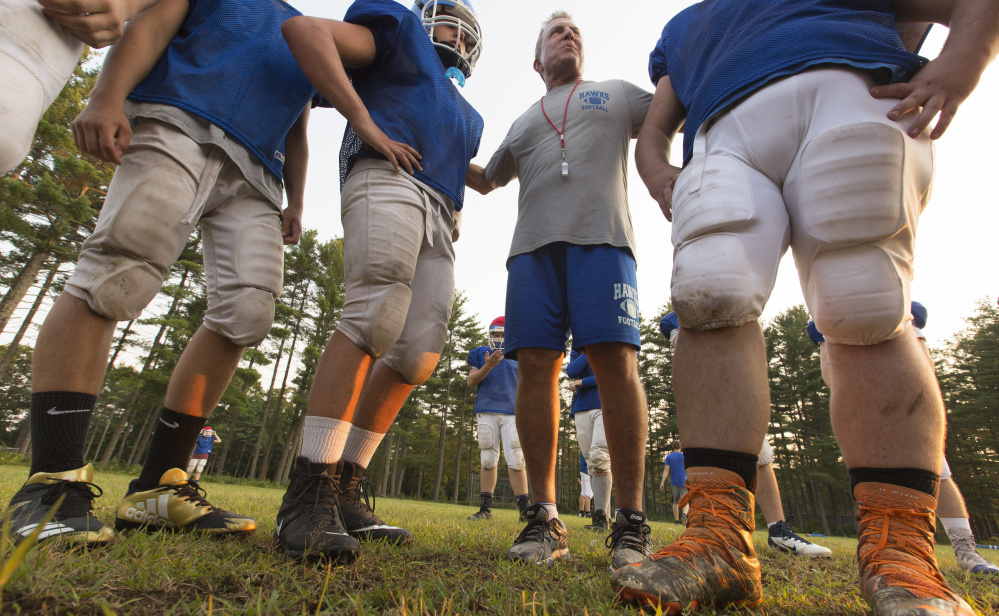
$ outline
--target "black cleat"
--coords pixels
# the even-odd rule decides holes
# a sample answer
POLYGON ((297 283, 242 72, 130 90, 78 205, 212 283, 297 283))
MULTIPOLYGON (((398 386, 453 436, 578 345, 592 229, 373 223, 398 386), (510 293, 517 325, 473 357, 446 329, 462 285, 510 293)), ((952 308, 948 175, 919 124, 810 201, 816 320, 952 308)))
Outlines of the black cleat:
POLYGON ((593 511, 591 524, 585 525, 586 529, 596 532, 610 532, 610 522, 606 513, 601 508, 593 511))
POLYGON ((354 561, 360 553, 360 543, 348 533, 342 521, 339 500, 340 486, 336 472, 336 464, 311 463, 305 456, 299 456, 291 473, 289 485, 277 515, 274 539, 277 545, 293 559, 327 559, 342 564, 348 564, 354 561))
POLYGON ((651 529, 643 512, 631 509, 623 508, 617 513, 610 533, 605 542, 606 547, 610 548, 611 564, 609 568, 611 573, 626 565, 639 563, 653 553, 651 529))
POLYGON ((535 504, 526 510, 527 525, 515 540, 512 546, 505 555, 508 559, 525 561, 540 565, 552 565, 557 561, 569 559, 569 552, 567 544, 567 531, 563 522, 559 518, 549 519, 547 512, 541 504, 535 504))
POLYGON ((66 497, 52 519, 46 523, 38 535, 38 541, 59 539, 73 545, 97 546, 106 544, 114 538, 114 531, 92 515, 93 500, 102 494, 101 489, 91 482, 94 469, 90 463, 78 469, 55 473, 34 473, 23 486, 14 494, 5 513, 11 516, 11 532, 16 543, 24 540, 40 525, 43 519, 62 494, 66 497))
POLYGON ((350 535, 360 541, 380 540, 399 545, 407 545, 413 542, 414 536, 409 530, 385 523, 374 511, 368 500, 370 494, 374 503, 373 487, 363 476, 366 469, 350 462, 342 461, 337 464, 340 491, 339 502, 344 526, 350 535))

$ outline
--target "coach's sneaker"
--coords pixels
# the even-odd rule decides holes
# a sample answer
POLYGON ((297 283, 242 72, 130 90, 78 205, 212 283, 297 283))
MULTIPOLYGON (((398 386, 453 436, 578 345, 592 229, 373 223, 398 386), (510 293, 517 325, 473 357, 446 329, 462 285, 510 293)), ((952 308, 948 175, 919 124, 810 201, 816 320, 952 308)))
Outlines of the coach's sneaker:
POLYGON ((491 507, 493 496, 491 493, 480 493, 480 510, 474 514, 467 517, 466 519, 470 521, 478 521, 491 519, 491 507))
POLYGON ((569 559, 569 552, 567 544, 567 531, 563 522, 559 518, 550 519, 546 510, 540 503, 529 507, 525 514, 527 524, 506 554, 507 558, 513 560, 521 560, 541 565, 552 565, 557 561, 569 559))
POLYGON ((356 559, 361 550, 359 542, 348 534, 341 518, 339 499, 340 486, 336 472, 336 464, 311 463, 305 456, 299 456, 289 478, 289 484, 277 514, 274 542, 293 559, 327 559, 343 564, 348 564, 356 559))
POLYGON ((368 501, 369 493, 374 500, 373 491, 369 482, 363 476, 366 469, 350 462, 342 461, 337 464, 340 493, 339 497, 340 511, 344 526, 350 535, 360 541, 381 540, 400 545, 407 545, 413 542, 414 536, 409 530, 387 524, 378 516, 374 514, 373 508, 368 501))
POLYGON ((854 491, 860 532, 857 551, 860 578, 861 594, 871 607, 875 616, 923 616, 936 615, 973 616, 976 612, 949 588, 939 571, 933 550, 933 535, 935 524, 935 499, 927 494, 895 485, 871 482, 857 484, 854 491))
POLYGON ((603 509, 595 509, 592 515, 591 524, 585 525, 585 528, 597 532, 608 532, 610 529, 610 521, 608 516, 603 509))
POLYGON ((151 489, 140 491, 136 486, 137 480, 132 481, 125 496, 116 513, 115 530, 140 529, 151 531, 164 530, 190 532, 213 536, 232 535, 250 535, 257 529, 256 522, 251 518, 213 506, 205 497, 205 490, 195 481, 190 479, 183 469, 175 468, 163 473, 157 486, 151 489))
POLYGON ((786 521, 780 520, 769 527, 768 535, 768 545, 781 551, 799 556, 806 556, 816 558, 830 558, 832 553, 830 549, 812 543, 798 536, 786 521))
POLYGON ((680 500, 680 506, 690 505, 688 526, 680 537, 640 563, 622 567, 611 575, 611 584, 620 600, 661 608, 665 614, 676 614, 687 608, 735 606, 756 607, 762 600, 760 566, 753 547, 752 534, 755 525, 754 510, 754 495, 745 489, 743 479, 737 474, 723 469, 708 467, 687 468, 687 494, 680 500))
POLYGON ((653 553, 651 531, 644 512, 631 509, 623 508, 617 512, 614 522, 611 526, 611 532, 605 542, 605 546, 610 548, 611 562, 609 569, 611 573, 623 566, 640 562, 653 553))
POLYGON ((38 541, 57 539, 73 545, 83 545, 96 546, 108 543, 114 536, 113 530, 102 523, 92 513, 94 499, 102 495, 101 489, 91 482, 94 470, 90 463, 78 469, 55 473, 36 472, 14 495, 3 516, 11 515, 11 532, 16 542, 26 539, 38 526, 62 494, 66 497, 52 519, 44 526, 38 535, 38 541))
POLYGON ((960 529, 955 529, 948 532, 954 554, 960 568, 975 574, 993 575, 999 573, 999 567, 982 557, 977 550, 973 534, 970 530, 960 529))

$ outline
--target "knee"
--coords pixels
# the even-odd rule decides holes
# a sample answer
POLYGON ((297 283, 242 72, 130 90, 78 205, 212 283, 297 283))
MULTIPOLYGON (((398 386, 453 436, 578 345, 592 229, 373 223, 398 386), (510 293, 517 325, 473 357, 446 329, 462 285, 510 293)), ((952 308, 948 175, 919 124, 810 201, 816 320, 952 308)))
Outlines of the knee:
POLYGON ((378 294, 377 305, 366 307, 363 319, 357 326, 360 338, 360 346, 366 350, 375 358, 381 358, 395 345, 402 333, 408 313, 412 295, 408 285, 396 282, 387 284, 378 294))
POLYGON ((491 449, 482 449, 480 453, 481 465, 483 469, 490 470, 497 467, 499 460, 499 452, 491 449))
POLYGON ((75 286, 71 277, 66 289, 73 295, 85 300, 95 313, 109 320, 122 321, 136 319, 158 293, 163 283, 162 275, 153 267, 141 260, 132 259, 125 255, 118 255, 113 258, 119 262, 114 267, 110 267, 111 273, 85 288, 75 286))
POLYGON ((524 470, 525 462, 522 449, 519 445, 513 449, 510 456, 508 456, 507 463, 509 469, 516 471, 524 470))
POLYGON ((268 336, 274 319, 275 303, 274 295, 269 291, 252 287, 243 288, 232 301, 231 317, 223 319, 218 310, 210 309, 206 315, 204 323, 207 328, 232 342, 236 346, 249 347, 256 346, 268 336))
POLYGON ((748 256, 742 244, 734 235, 716 234, 699 238, 684 245, 675 255, 671 287, 672 304, 681 326, 697 330, 708 330, 726 327, 736 327, 758 319, 765 299, 754 292, 753 273, 748 256))
POLYGON ((592 474, 603 474, 610 473, 611 469, 611 463, 609 453, 606 447, 598 446, 596 447, 591 447, 587 460, 588 466, 592 474))
POLYGON ((807 294, 816 326, 828 342, 853 345, 874 345, 896 337, 905 329, 908 317, 908 286, 897 270, 891 258, 875 245, 866 244, 821 253, 813 260, 807 294))

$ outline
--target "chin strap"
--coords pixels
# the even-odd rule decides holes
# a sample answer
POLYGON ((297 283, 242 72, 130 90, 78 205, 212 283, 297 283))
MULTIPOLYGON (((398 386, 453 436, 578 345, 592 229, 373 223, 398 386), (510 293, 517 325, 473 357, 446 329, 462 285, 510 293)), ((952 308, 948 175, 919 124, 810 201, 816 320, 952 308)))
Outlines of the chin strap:
POLYGON ((454 79, 457 83, 459 87, 464 87, 466 79, 464 74, 456 67, 451 67, 446 70, 445 75, 447 78, 454 79))

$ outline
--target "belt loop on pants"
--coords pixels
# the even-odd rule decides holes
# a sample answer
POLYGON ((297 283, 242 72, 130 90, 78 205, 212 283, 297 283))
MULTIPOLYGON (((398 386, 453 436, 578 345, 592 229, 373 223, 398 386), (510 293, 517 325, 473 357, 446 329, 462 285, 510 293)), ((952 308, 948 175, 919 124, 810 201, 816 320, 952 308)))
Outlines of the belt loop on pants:
POLYGON ((199 219, 216 182, 227 155, 220 147, 213 146, 207 162, 199 179, 199 186, 190 209, 180 223, 188 226, 199 219))
POLYGON ((702 123, 694 137, 692 157, 688 166, 690 169, 689 193, 694 193, 700 190, 705 164, 706 156, 705 152, 706 148, 706 134, 709 127, 714 124, 714 119, 710 119, 702 123))

